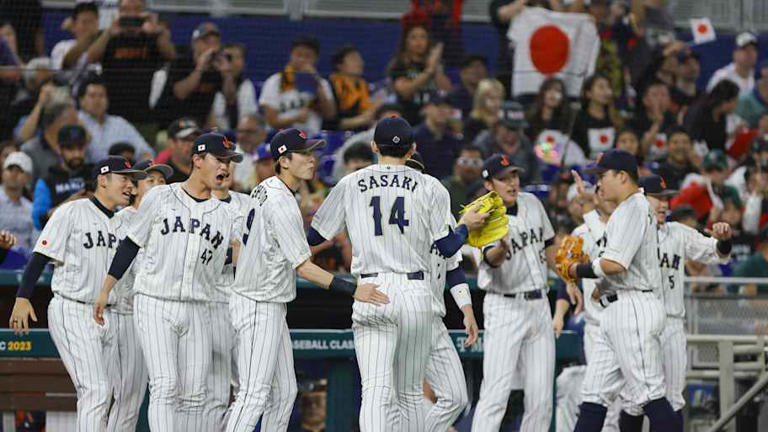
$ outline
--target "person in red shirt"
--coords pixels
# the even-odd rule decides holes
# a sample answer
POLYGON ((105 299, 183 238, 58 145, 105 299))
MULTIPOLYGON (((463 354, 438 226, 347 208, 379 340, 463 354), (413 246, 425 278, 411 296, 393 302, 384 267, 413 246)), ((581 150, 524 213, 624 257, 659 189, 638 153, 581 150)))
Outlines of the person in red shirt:
POLYGON ((724 208, 724 200, 729 199, 735 199, 741 207, 741 201, 737 190, 725 184, 729 174, 727 157, 722 150, 713 150, 705 156, 703 163, 703 175, 684 181, 683 188, 678 196, 672 199, 670 203, 672 208, 687 204, 693 207, 699 220, 707 223, 724 208))

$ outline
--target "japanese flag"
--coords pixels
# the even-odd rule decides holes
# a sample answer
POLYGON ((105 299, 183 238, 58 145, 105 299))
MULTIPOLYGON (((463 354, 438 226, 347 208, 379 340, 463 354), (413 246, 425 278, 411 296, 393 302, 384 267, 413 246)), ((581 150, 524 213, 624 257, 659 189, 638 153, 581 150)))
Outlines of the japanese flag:
POLYGON ((538 93, 540 84, 548 77, 554 75, 564 80, 567 94, 572 97, 578 97, 585 77, 594 73, 595 63, 599 50, 600 43, 597 30, 589 15, 585 14, 552 12, 546 9, 535 7, 526 7, 510 24, 507 36, 514 46, 515 52, 512 85, 514 95, 538 93))
POLYGON ((694 18, 690 20, 692 36, 693 35, 695 44, 702 44, 716 40, 716 34, 709 18, 694 18))

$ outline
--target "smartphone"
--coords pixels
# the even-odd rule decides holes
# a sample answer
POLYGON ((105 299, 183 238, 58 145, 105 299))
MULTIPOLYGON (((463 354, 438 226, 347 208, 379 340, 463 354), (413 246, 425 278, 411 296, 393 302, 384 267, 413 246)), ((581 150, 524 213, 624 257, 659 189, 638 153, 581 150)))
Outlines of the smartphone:
POLYGON ((125 17, 120 17, 118 22, 120 27, 131 28, 138 28, 142 27, 146 19, 145 17, 127 16, 125 17))

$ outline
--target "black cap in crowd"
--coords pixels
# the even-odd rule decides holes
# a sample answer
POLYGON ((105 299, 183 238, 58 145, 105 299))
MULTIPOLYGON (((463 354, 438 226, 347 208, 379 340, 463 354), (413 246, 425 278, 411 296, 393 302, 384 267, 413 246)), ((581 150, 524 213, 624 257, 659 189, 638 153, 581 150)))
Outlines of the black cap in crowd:
POLYGON ((192 34, 192 42, 210 35, 222 36, 219 27, 215 23, 211 22, 203 22, 196 27, 192 34))
POLYGON ((613 148, 606 151, 599 156, 596 165, 587 169, 586 172, 592 174, 598 175, 609 170, 620 171, 624 171, 637 180, 638 176, 638 171, 637 160, 635 156, 625 150, 613 148))
POLYGON ((270 145, 270 150, 273 158, 276 162, 280 157, 293 152, 304 153, 309 152, 325 144, 325 140, 319 139, 307 139, 307 135, 301 130, 294 128, 290 128, 279 131, 272 139, 270 145))
POLYGON ((425 105, 451 105, 451 101, 450 97, 448 93, 442 90, 438 90, 429 93, 428 98, 425 102, 425 105))
POLYGON ((528 124, 525 118, 525 113, 521 104, 514 101, 507 101, 503 103, 499 113, 499 118, 504 125, 511 129, 519 129, 527 127, 528 124))
POLYGON ((81 126, 77 124, 73 125, 66 125, 59 129, 58 136, 58 140, 59 146, 63 148, 78 147, 82 147, 86 145, 87 141, 87 135, 86 130, 81 126))
POLYGON ((183 139, 201 134, 202 130, 194 119, 185 117, 176 120, 169 125, 167 133, 169 137, 176 139, 183 139))
POLYGON ((421 172, 425 169, 425 165, 422 157, 418 152, 414 152, 410 158, 406 160, 405 165, 421 172))
POLYGON ((92 178, 95 179, 100 175, 105 175, 111 173, 125 175, 130 175, 135 180, 141 180, 147 177, 147 173, 141 170, 134 168, 128 160, 120 156, 110 156, 102 160, 95 165, 92 171, 92 178))
POLYGON ((400 147, 410 147, 413 142, 413 134, 411 126, 408 121, 400 117, 389 117, 378 122, 374 131, 374 141, 379 148, 383 146, 400 147))
POLYGON ((506 155, 495 154, 484 161, 482 173, 482 177, 487 180, 500 176, 511 171, 519 172, 524 171, 523 168, 513 165, 506 155))
POLYGON ((192 154, 200 154, 209 153, 220 158, 228 158, 232 161, 238 163, 243 160, 243 155, 235 151, 235 144, 230 141, 226 136, 215 133, 206 133, 195 139, 192 149, 192 154))
POLYGON ((678 191, 676 190, 669 189, 665 180, 660 176, 654 174, 640 178, 639 182, 639 186, 643 188, 646 195, 662 197, 669 197, 677 195, 678 191))
POLYGON ((168 165, 164 164, 156 164, 152 159, 148 159, 139 162, 135 164, 133 168, 137 170, 141 170, 147 173, 154 171, 160 172, 166 180, 173 174, 173 168, 168 165))

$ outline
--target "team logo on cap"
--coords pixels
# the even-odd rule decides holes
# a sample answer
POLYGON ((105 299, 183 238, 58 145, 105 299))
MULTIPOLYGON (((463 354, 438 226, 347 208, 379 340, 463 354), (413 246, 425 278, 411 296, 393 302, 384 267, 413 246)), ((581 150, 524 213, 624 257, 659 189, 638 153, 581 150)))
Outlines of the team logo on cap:
POLYGON ((278 152, 281 154, 287 151, 287 147, 284 145, 283 145, 278 148, 278 152))
POLYGON ((510 161, 508 159, 506 155, 503 155, 500 162, 502 166, 508 166, 510 165, 510 161))
POLYGON ((398 136, 394 136, 392 139, 392 141, 393 143, 398 144, 400 142, 400 138, 398 136))
POLYGON ((662 177, 660 177, 660 183, 662 188, 665 189, 667 188, 667 184, 664 178, 662 177))
POLYGON ((198 144, 197 150, 199 151, 203 151, 205 150, 205 146, 204 144, 200 144, 199 146, 198 144))
POLYGON ((307 138, 306 134, 302 131, 299 131, 299 137, 301 137, 303 139, 307 139, 307 138))
POLYGON ((487 169, 482 171, 482 175, 485 179, 486 178, 490 175, 489 174, 487 169))
POLYGON ((102 166, 100 169, 100 173, 103 174, 109 172, 109 167, 107 166, 102 166))
POLYGON ((223 145, 226 149, 230 149, 231 147, 231 143, 226 136, 224 139, 222 143, 223 145))
POLYGON ((131 165, 129 161, 125 161, 125 167, 127 168, 131 168, 131 165))

